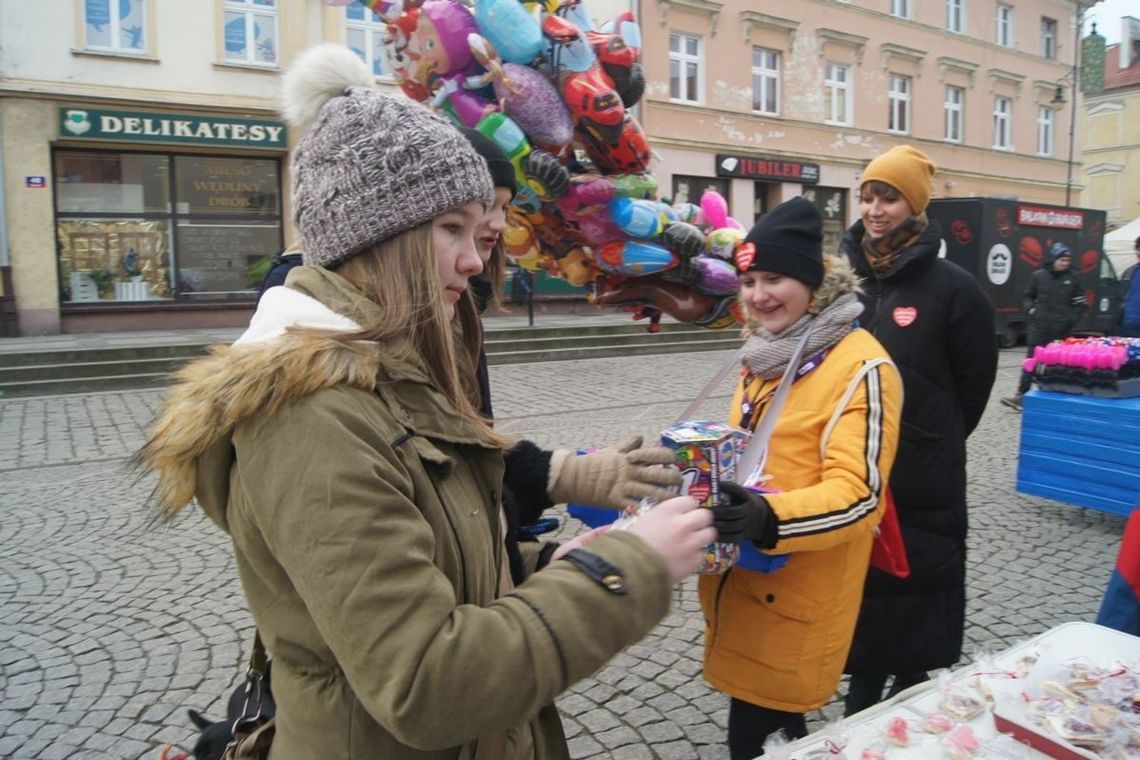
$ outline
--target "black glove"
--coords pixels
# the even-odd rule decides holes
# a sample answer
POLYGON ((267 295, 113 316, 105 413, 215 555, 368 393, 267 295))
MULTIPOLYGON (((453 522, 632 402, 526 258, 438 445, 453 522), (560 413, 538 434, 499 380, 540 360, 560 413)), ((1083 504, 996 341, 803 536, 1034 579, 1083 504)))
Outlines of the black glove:
POLYGON ((738 543, 745 540, 753 541, 759 548, 768 549, 774 547, 778 539, 778 522, 766 500, 758 494, 730 481, 721 481, 719 485, 720 493, 718 503, 713 509, 714 517, 714 526, 718 533, 717 541, 724 543, 738 543))

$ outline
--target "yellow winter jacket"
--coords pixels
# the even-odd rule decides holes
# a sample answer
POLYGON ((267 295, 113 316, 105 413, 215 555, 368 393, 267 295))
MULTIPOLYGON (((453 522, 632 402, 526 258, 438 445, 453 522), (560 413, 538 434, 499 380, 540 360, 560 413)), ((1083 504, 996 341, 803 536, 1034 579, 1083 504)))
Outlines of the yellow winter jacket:
MULTIPOLYGON (((779 539, 771 554, 791 554, 786 565, 768 575, 736 567, 719 576, 701 576, 698 593, 706 623, 704 676, 712 686, 741 700, 764 707, 791 712, 803 712, 823 706, 835 693, 852 639, 868 567, 875 527, 881 518, 887 478, 895 457, 903 397, 900 378, 886 351, 870 333, 858 328, 834 345, 818 368, 801 377, 793 386, 771 437, 766 471, 774 477, 764 485, 780 492, 766 497, 779 522, 779 539)), ((748 381, 746 376, 737 388, 729 421, 740 426, 743 393, 760 406, 760 418, 780 379, 748 381)))

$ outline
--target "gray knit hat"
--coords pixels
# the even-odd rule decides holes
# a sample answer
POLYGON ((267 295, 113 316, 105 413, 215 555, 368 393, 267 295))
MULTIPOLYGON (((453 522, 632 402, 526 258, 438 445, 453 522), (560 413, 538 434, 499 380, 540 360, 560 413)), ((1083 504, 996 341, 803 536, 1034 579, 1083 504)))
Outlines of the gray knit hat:
POLYGON ((304 264, 330 267, 379 242, 424 223, 448 211, 476 200, 491 205, 495 193, 486 163, 456 128, 421 104, 402 96, 385 95, 373 86, 373 76, 356 55, 343 46, 328 43, 305 50, 285 74, 282 88, 283 114, 290 125, 307 131, 291 155, 292 216, 302 236, 304 264))

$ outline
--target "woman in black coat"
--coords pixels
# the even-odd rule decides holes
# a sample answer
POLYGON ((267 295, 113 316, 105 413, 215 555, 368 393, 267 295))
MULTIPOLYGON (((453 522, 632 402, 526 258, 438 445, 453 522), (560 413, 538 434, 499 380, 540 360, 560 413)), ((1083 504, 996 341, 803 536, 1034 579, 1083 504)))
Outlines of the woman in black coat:
POLYGON ((960 658, 965 616, 966 492, 966 440, 982 416, 996 375, 997 355, 992 306, 971 274, 938 255, 941 236, 937 223, 924 214, 932 191, 933 162, 911 146, 899 146, 871 161, 862 176, 860 204, 862 217, 848 231, 840 247, 862 279, 864 311, 859 321, 882 343, 901 372, 905 396, 898 453, 890 480, 911 572, 904 580, 871 568, 846 672, 852 675, 845 709, 848 715, 881 701, 888 676, 893 676, 890 695, 927 678, 927 670, 953 665, 960 658))

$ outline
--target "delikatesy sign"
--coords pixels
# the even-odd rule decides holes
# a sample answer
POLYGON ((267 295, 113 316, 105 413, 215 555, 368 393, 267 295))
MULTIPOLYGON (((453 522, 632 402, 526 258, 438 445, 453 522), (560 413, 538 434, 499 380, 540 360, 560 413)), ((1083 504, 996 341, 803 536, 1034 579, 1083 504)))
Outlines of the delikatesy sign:
POLYGON ((60 136, 64 138, 236 147, 279 150, 286 150, 286 126, 280 121, 214 116, 199 116, 182 114, 60 107, 59 112, 60 136))

